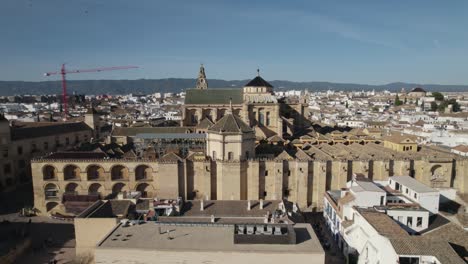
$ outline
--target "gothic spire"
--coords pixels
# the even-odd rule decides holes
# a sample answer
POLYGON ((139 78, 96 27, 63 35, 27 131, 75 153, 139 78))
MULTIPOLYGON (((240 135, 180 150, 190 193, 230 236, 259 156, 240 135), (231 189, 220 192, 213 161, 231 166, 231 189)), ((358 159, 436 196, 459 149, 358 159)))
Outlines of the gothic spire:
POLYGON ((226 112, 226 114, 233 114, 232 103, 232 98, 231 96, 229 103, 229 108, 226 112))
POLYGON ((205 70, 203 64, 201 64, 197 80, 197 84, 196 88, 198 89, 202 89, 203 90, 208 88, 208 84, 206 79, 205 70))

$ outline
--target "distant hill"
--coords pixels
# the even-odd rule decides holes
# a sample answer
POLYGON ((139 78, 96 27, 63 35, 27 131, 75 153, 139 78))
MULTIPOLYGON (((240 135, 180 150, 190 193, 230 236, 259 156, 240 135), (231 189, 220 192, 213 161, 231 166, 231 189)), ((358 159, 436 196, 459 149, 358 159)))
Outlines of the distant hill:
MULTIPOLYGON (((150 79, 128 80, 87 80, 67 81, 68 93, 89 94, 149 94, 157 92, 179 92, 194 87, 196 83, 196 79, 169 78, 167 79, 150 79)), ((276 90, 295 89, 302 90, 307 89, 311 91, 336 90, 350 91, 353 90, 382 90, 399 91, 402 87, 408 91, 415 87, 420 86, 428 91, 455 92, 468 91, 468 85, 445 85, 404 83, 398 82, 381 85, 373 85, 346 83, 318 82, 299 82, 277 80, 269 82, 274 86, 276 90)), ((33 94, 37 95, 44 94, 57 94, 61 93, 61 81, 55 81, 34 82, 12 81, 0 81, 0 96, 11 95, 33 94)), ((235 80, 229 81, 223 80, 212 79, 208 80, 210 88, 229 88, 242 87, 250 80, 235 80)))

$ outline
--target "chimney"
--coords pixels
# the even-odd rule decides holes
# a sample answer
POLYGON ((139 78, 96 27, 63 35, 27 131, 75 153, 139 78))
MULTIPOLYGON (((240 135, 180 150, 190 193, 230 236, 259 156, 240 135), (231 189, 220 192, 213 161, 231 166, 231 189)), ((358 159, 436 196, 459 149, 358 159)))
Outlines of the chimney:
POLYGON ((264 223, 267 224, 269 219, 268 220, 268 215, 267 213, 264 217, 264 223))
POLYGON ((214 215, 211 215, 211 223, 215 223, 215 219, 214 215))
POLYGON ((200 200, 200 211, 204 211, 204 200, 202 200, 204 199, 200 200))
POLYGON ((249 199, 247 205, 247 210, 250 211, 251 209, 251 202, 249 199))
POLYGON ((264 203, 263 205, 263 199, 260 199, 259 204, 260 210, 263 210, 264 203))

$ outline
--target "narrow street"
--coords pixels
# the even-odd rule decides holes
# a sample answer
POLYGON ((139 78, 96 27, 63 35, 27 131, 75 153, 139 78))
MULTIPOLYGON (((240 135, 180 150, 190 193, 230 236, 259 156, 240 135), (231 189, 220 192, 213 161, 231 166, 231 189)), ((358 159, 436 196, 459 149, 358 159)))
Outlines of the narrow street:
POLYGON ((306 222, 311 224, 324 249, 325 253, 325 264, 340 264, 345 263, 345 259, 343 255, 338 246, 332 238, 330 232, 327 230, 322 213, 318 212, 319 213, 304 213, 304 215, 306 222))

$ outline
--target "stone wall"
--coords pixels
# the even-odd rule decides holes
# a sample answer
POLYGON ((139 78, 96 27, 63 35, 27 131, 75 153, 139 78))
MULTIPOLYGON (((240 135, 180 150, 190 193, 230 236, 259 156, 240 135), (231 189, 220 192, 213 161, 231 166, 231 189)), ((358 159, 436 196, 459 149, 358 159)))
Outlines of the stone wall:
POLYGON ((143 190, 152 195, 160 198, 209 199, 228 200, 233 199, 268 200, 287 199, 298 204, 300 208, 311 208, 322 209, 324 191, 345 187, 346 182, 351 179, 352 173, 361 173, 374 180, 384 180, 393 175, 412 175, 419 181, 429 186, 444 188, 452 187, 457 189, 459 193, 467 193, 468 160, 464 159, 457 160, 426 158, 418 160, 397 159, 391 160, 302 160, 291 158, 289 159, 253 159, 246 161, 214 161, 207 159, 182 160, 175 162, 162 162, 153 160, 33 160, 32 165, 35 206, 42 211, 46 211, 48 202, 60 203, 62 194, 74 186, 77 194, 87 194, 97 190, 92 188, 97 186, 102 198, 117 191, 130 191, 143 190), (76 166, 81 171, 78 179, 64 180, 64 168, 70 165, 76 166), (116 166, 122 166, 128 171, 128 175, 118 180, 112 180, 112 169, 116 166), (88 179, 88 169, 93 166, 100 166, 103 176, 96 179, 88 179), (58 196, 45 198, 45 187, 49 184, 54 184, 58 190, 58 196), (57 176, 51 179, 44 179, 45 166, 52 166, 57 176), (146 177, 138 177, 138 171, 146 171, 146 177), (434 186, 434 175, 437 175, 437 186, 434 186))

